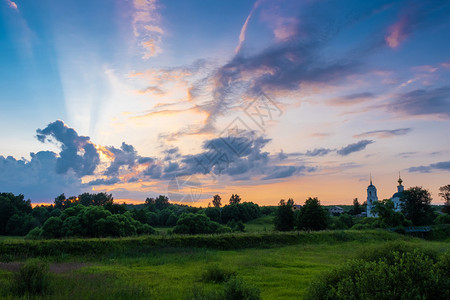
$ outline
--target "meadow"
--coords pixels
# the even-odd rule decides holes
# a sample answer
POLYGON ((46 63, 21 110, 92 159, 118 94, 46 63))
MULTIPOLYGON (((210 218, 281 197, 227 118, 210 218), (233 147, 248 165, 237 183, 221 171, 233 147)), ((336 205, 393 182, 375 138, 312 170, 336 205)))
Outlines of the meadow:
MULTIPOLYGON (((301 299, 316 276, 327 270, 382 244, 403 243, 416 247, 429 249, 441 253, 450 250, 450 242, 428 241, 407 237, 382 230, 358 231, 345 231, 301 232, 279 233, 273 232, 186 236, 149 236, 132 238, 45 240, 33 241, 15 238, 0 240, 0 258, 3 262, 0 266, 0 298, 5 299, 15 299, 9 288, 14 274, 14 265, 36 256, 49 263, 51 268, 51 293, 35 299, 208 299, 216 290, 220 290, 223 284, 202 281, 202 276, 208 268, 222 269, 234 274, 247 284, 260 290, 262 299, 301 299)), ((263 227, 265 222, 261 220, 252 225, 263 227)))

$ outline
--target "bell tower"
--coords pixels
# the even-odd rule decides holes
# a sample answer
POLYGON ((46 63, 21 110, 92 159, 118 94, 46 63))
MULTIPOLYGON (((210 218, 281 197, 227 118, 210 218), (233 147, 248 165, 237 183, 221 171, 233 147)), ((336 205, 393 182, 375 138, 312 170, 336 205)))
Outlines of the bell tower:
POLYGON ((367 207, 366 209, 367 213, 367 217, 377 217, 377 215, 376 214, 372 212, 372 210, 374 207, 376 202, 378 202, 377 190, 375 186, 373 184, 371 174, 370 177, 370 184, 367 189, 367 207))

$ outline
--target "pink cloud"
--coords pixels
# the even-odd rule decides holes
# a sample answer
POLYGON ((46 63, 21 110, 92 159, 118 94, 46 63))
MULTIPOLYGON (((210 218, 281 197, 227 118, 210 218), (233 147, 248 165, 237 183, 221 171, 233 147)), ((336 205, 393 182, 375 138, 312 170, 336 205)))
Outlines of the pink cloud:
POLYGON ((244 24, 241 29, 239 37, 239 41, 238 45, 235 50, 235 53, 238 53, 240 50, 245 40, 248 24, 254 12, 257 8, 259 5, 261 1, 259 0, 255 2, 253 7, 248 16, 244 24))
POLYGON ((18 10, 18 7, 16 3, 10 0, 6 0, 6 2, 10 8, 17 10, 18 10))
POLYGON ((393 48, 397 48, 400 44, 407 36, 406 30, 407 23, 408 21, 406 17, 404 17, 392 25, 388 28, 388 33, 385 37, 385 40, 389 47, 393 48))

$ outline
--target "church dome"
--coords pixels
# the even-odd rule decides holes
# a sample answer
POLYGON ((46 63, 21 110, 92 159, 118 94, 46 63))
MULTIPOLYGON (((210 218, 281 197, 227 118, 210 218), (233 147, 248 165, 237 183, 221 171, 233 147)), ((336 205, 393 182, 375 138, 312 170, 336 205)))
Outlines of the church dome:
POLYGON ((402 192, 398 192, 396 193, 391 197, 394 198, 402 198, 400 197, 404 194, 402 192))

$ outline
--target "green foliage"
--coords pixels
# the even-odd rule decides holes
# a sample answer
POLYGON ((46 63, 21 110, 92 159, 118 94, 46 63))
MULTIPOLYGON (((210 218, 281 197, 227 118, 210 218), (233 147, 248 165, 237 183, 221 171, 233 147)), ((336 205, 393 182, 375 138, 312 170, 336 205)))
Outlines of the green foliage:
POLYGON ((221 233, 231 231, 228 227, 225 227, 216 222, 210 220, 206 215, 202 214, 185 213, 180 216, 177 222, 177 224, 173 230, 174 233, 183 234, 193 234, 216 233, 221 233))
POLYGON ((326 273, 314 280, 308 291, 306 299, 448 299, 450 295, 450 281, 447 272, 448 257, 438 260, 417 249, 400 244, 390 244, 380 249, 364 255, 364 259, 358 259, 350 261, 326 273))
POLYGON ((290 231, 294 229, 294 213, 292 209, 293 205, 293 201, 294 200, 290 199, 286 202, 284 199, 280 200, 278 208, 276 212, 275 211, 275 216, 274 221, 275 229, 279 231, 290 231))
POLYGON ((216 207, 209 207, 204 210, 205 214, 213 221, 220 223, 222 222, 221 213, 220 208, 215 206, 216 207))
POLYGON ((443 213, 450 214, 450 184, 448 185, 446 185, 439 188, 439 195, 444 201, 444 206, 442 210, 443 213))
POLYGON ((42 236, 48 238, 60 238, 62 235, 62 226, 63 224, 60 218, 56 217, 50 217, 44 224, 42 228, 42 236))
POLYGON ((403 192, 401 205, 402 211, 407 219, 411 220, 411 221, 415 226, 428 225, 433 223, 434 215, 430 204, 431 202, 431 196, 428 190, 424 189, 420 187, 411 187, 403 192))
POLYGON ((50 277, 48 264, 36 259, 32 259, 27 261, 20 269, 15 275, 11 284, 11 289, 14 294, 20 296, 31 296, 44 295, 49 293, 50 287, 51 277, 50 277))
POLYGON ((375 202, 375 206, 372 211, 377 214, 378 218, 375 225, 377 227, 383 228, 403 226, 412 226, 411 221, 407 220, 403 214, 394 210, 394 204, 391 199, 386 199, 381 201, 375 202))
POLYGON ((448 214, 442 214, 442 215, 437 216, 434 222, 436 224, 450 224, 450 215, 448 214))
POLYGON ((35 227, 39 225, 39 222, 30 214, 32 213, 31 202, 30 200, 24 200, 24 195, 15 195, 11 193, 0 193, 0 235, 24 235, 30 230, 35 227))
POLYGON ((64 193, 60 195, 55 198, 54 203, 55 208, 60 210, 64 210, 70 207, 72 207, 80 204, 84 206, 108 206, 113 209, 112 203, 113 205, 113 198, 112 194, 107 194, 102 192, 100 193, 92 193, 94 194, 87 193, 83 193, 76 197, 74 196, 67 198, 65 197, 64 193))
POLYGON ((224 299, 243 300, 254 300, 261 299, 260 290, 256 287, 245 283, 241 278, 237 277, 233 277, 225 283, 224 290, 224 299))
POLYGON ((298 230, 323 230, 327 228, 328 218, 328 213, 320 204, 319 200, 316 198, 308 198, 305 202, 297 216, 296 220, 296 226, 298 230))
MULTIPOLYGON (((121 237, 133 235, 150 234, 156 232, 150 225, 142 223, 134 219, 132 213, 128 212, 117 214, 113 214, 103 206, 90 206, 86 207, 80 204, 65 209, 59 217, 50 217, 44 224, 41 232, 41 236, 47 238, 74 237, 104 237, 108 236, 115 237, 121 237)), ((36 238, 37 230, 30 237, 36 238)))
POLYGON ((203 282, 216 283, 222 283, 228 280, 233 276, 235 275, 235 272, 227 270, 221 268, 217 265, 209 265, 206 270, 201 275, 201 279, 203 282))
POLYGON ((251 202, 245 202, 240 204, 232 204, 224 206, 221 210, 221 216, 222 224, 226 224, 232 220, 246 222, 257 218, 261 215, 259 205, 251 202))
POLYGON ((42 229, 37 227, 31 230, 30 231, 26 236, 27 239, 38 239, 42 237, 42 229))
POLYGON ((353 205, 349 212, 348 213, 352 215, 357 215, 361 213, 362 212, 362 208, 360 204, 359 203, 357 198, 356 197, 353 201, 353 205))
POLYGON ((343 214, 338 217, 332 217, 330 218, 330 222, 329 229, 348 229, 353 227, 354 223, 353 217, 351 215, 347 214, 343 214))
POLYGON ((151 211, 158 210, 162 210, 168 208, 170 205, 168 197, 163 195, 160 195, 156 198, 148 198, 145 200, 145 204, 151 211))

